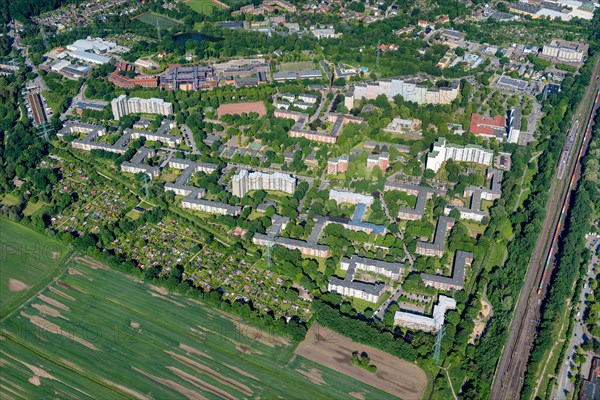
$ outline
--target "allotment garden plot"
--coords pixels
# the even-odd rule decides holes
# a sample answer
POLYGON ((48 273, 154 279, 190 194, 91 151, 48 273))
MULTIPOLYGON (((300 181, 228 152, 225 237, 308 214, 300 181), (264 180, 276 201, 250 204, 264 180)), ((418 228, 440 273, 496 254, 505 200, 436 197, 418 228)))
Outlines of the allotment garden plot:
POLYGON ((144 283, 94 262, 79 259, 79 263, 73 262, 63 274, 20 309, 2 325, 3 344, 0 349, 0 360, 3 366, 3 390, 16 397, 31 398, 134 398, 205 399, 270 398, 347 398, 351 396, 382 399, 392 398, 384 392, 301 357, 293 355, 293 344, 285 339, 246 325, 240 320, 196 301, 144 283))

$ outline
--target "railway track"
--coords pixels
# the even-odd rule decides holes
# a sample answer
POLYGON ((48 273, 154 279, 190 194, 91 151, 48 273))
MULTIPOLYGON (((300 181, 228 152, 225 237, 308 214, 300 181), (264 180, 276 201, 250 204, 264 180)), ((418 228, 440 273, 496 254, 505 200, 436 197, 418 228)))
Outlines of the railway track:
POLYGON ((580 160, 584 153, 588 143, 591 121, 600 101, 597 78, 600 67, 600 58, 594 66, 591 83, 576 113, 577 118, 573 123, 579 127, 579 116, 585 116, 585 128, 582 136, 577 130, 575 138, 566 142, 565 148, 576 151, 566 155, 563 153, 555 172, 547 207, 547 214, 533 254, 529 263, 524 285, 512 321, 507 342, 503 350, 492 387, 491 400, 511 400, 519 398, 528 361, 536 334, 541 312, 541 302, 547 289, 548 277, 552 272, 555 245, 562 228, 562 221, 568 210, 569 198, 572 189, 575 189, 580 170, 580 160), (565 158, 568 160, 564 166, 560 164, 565 158), (563 179, 566 172, 568 179, 563 179), (585 108, 591 104, 589 111, 585 108))

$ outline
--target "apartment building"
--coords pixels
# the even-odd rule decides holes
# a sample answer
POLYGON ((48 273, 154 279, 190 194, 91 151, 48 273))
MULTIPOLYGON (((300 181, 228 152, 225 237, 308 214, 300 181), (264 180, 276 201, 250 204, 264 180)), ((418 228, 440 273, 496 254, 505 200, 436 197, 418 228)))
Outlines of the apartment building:
POLYGON ((238 206, 234 206, 224 203, 201 199, 184 198, 181 203, 182 208, 190 209, 203 212, 214 214, 224 215, 237 216, 241 213, 242 208, 238 206))
POLYGON ((443 290, 461 290, 464 288, 466 272, 466 265, 471 265, 473 260, 473 253, 462 251, 456 251, 451 276, 446 276, 422 273, 421 277, 425 285, 428 286, 443 290))
POLYGON ((444 253, 446 242, 446 237, 449 230, 454 226, 455 220, 456 219, 444 216, 440 216, 438 220, 434 235, 433 242, 417 241, 416 248, 416 252, 421 255, 442 257, 444 253))
POLYGON ((426 168, 437 172, 444 162, 450 159, 460 162, 471 162, 479 164, 492 166, 494 152, 477 145, 468 145, 464 146, 448 144, 446 138, 438 138, 434 143, 431 151, 427 156, 426 168))
POLYGON ((427 332, 436 333, 442 328, 445 320, 445 314, 448 310, 452 310, 456 309, 456 301, 452 298, 446 296, 440 295, 438 299, 438 303, 434 306, 432 315, 431 317, 404 311, 397 311, 394 316, 394 324, 400 326, 415 330, 419 330, 427 332))
POLYGON ((161 115, 168 116, 173 114, 173 106, 171 102, 166 102, 162 99, 155 98, 145 99, 141 99, 136 97, 130 98, 123 94, 111 101, 112 112, 115 120, 120 120, 121 117, 134 113, 160 114, 161 115))
POLYGON ((385 95, 390 101, 399 94, 404 100, 414 102, 418 104, 449 104, 458 97, 460 86, 459 81, 453 81, 448 87, 432 88, 420 84, 417 80, 409 78, 393 78, 388 80, 383 80, 372 82, 365 84, 358 84, 348 91, 345 97, 345 106, 349 109, 353 109, 355 101, 365 98, 369 100, 377 98, 380 95, 385 95))
POLYGON ((231 178, 231 190, 233 195, 242 198, 250 191, 255 190, 262 190, 281 191, 292 195, 296 189, 296 179, 292 175, 279 172, 270 173, 258 172, 250 172, 247 170, 241 170, 231 178))
POLYGON ((358 271, 370 272, 393 279, 398 279, 404 272, 404 264, 398 263, 392 263, 355 256, 351 258, 343 258, 341 262, 341 269, 347 271, 346 276, 342 279, 334 276, 329 280, 328 289, 331 292, 336 292, 344 296, 355 297, 369 302, 376 303, 378 302, 385 289, 385 284, 378 282, 368 282, 355 279, 358 271))
POLYGON ((329 193, 329 199, 335 201, 338 205, 344 203, 352 204, 356 205, 362 203, 369 207, 372 204, 374 200, 373 196, 367 195, 346 191, 331 189, 329 193))
POLYGON ((398 218, 405 220, 420 220, 424 215, 427 200, 431 199, 434 194, 441 195, 446 191, 438 189, 415 185, 404 183, 390 182, 386 182, 384 186, 385 191, 395 190, 403 192, 413 196, 417 196, 417 200, 414 208, 400 207, 398 213, 398 218))
POLYGON ((389 165, 389 153, 385 152, 384 152, 380 154, 369 155, 367 159, 367 168, 370 169, 375 168, 373 167, 378 166, 382 171, 386 171, 389 165))
POLYGON ((328 159, 327 168, 327 174, 334 175, 340 173, 344 173, 347 171, 349 163, 349 155, 341 155, 341 156, 333 158, 328 159))

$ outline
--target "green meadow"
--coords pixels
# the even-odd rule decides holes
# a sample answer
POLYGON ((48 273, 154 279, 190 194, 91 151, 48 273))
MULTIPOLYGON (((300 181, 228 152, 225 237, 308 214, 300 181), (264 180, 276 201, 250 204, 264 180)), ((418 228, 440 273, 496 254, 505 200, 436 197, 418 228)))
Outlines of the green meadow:
POLYGON ((67 258, 68 252, 65 246, 51 238, 4 218, 0 218, 0 318, 6 316, 12 308, 24 301, 26 298, 42 288, 57 274, 67 258))
POLYGON ((172 293, 110 269, 89 259, 73 257, 57 278, 1 323, 0 360, 3 372, 2 386, 4 392, 15 398, 112 398, 167 399, 311 398, 347 398, 358 393, 365 398, 388 399, 390 395, 294 354, 295 343, 248 325, 239 319, 191 298, 172 293))

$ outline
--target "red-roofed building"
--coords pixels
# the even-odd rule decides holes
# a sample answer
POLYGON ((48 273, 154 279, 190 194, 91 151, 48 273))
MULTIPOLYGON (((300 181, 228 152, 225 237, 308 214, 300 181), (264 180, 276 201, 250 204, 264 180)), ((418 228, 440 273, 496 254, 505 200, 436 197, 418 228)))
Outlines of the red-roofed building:
POLYGON ((497 116, 492 119, 486 118, 479 114, 473 113, 471 117, 470 132, 475 135, 484 137, 489 139, 494 138, 503 141, 506 134, 506 118, 502 116, 497 116))
POLYGON ((424 20, 419 20, 418 22, 418 26, 421 27, 425 28, 426 27, 429 25, 429 22, 424 20))

